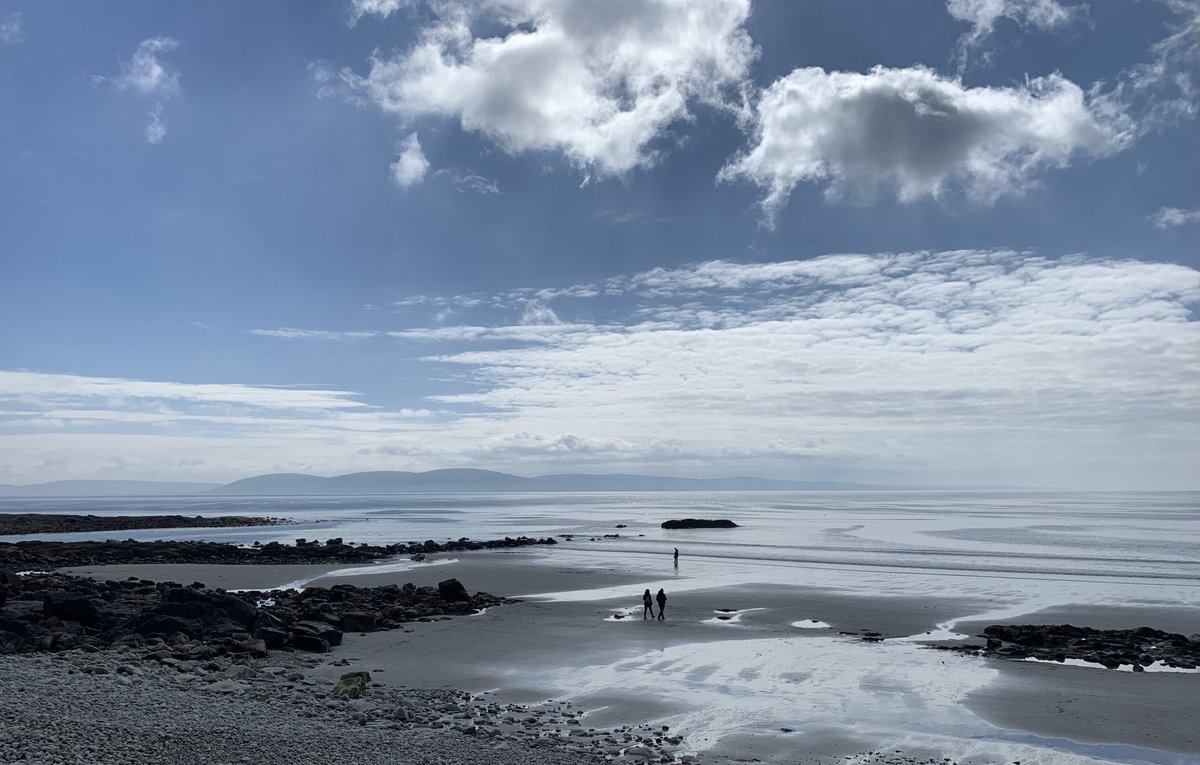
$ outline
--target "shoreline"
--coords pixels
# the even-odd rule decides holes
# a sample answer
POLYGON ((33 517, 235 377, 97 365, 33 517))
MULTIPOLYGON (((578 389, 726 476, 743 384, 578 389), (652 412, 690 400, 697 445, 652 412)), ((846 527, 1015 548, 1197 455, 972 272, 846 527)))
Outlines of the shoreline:
POLYGON ((286 519, 267 516, 210 516, 154 515, 109 515, 30 513, 0 513, 0 536, 14 536, 136 530, 255 527, 286 525, 291 522, 286 519))
MULTIPOLYGON (((797 658, 799 676, 769 678, 770 693, 787 690, 810 675, 817 675, 826 692, 858 699, 839 675, 875 683, 855 663, 891 650, 900 664, 954 667, 948 680, 923 701, 964 725, 975 725, 999 747, 1054 748, 1062 756, 1054 762, 1096 762, 1107 752, 1163 763, 1192 763, 1200 748, 1186 712, 1200 677, 1144 673, 1131 680, 1104 669, 1036 665, 979 657, 950 657, 921 644, 924 635, 933 643, 940 624, 957 619, 956 631, 971 634, 991 623, 1025 623, 1065 615, 1076 623, 1123 624, 1110 608, 1074 604, 979 623, 965 618, 988 610, 987 604, 973 599, 938 599, 856 595, 829 589, 746 584, 681 591, 669 599, 666 623, 615 615, 639 611, 638 596, 647 579, 613 565, 600 571, 573 566, 569 557, 527 550, 433 555, 426 564, 372 572, 370 565, 347 571, 330 566, 132 566, 71 569, 74 573, 103 577, 174 575, 175 582, 194 578, 212 586, 259 590, 306 578, 312 586, 413 584, 424 586, 454 576, 468 587, 527 599, 523 602, 406 630, 351 635, 330 655, 350 666, 318 665, 312 676, 329 681, 346 670, 364 669, 383 687, 443 687, 484 695, 495 703, 533 704, 568 700, 586 711, 588 726, 613 730, 651 720, 664 721, 683 736, 680 751, 698 752, 702 761, 751 756, 761 760, 783 762, 799 751, 834 762, 888 743, 883 735, 829 720, 802 726, 766 715, 757 730, 723 730, 684 696, 655 691, 636 671, 656 666, 694 674, 702 684, 720 683, 722 662, 752 670, 743 652, 771 646, 797 658), (627 598, 575 601, 536 597, 537 593, 628 588, 627 598), (696 731, 717 725, 717 738, 689 734, 689 720, 696 731), (868 632, 879 633, 882 643, 865 641, 868 632), (812 621, 828 625, 818 628, 793 626, 812 621), (738 619, 717 620, 733 612, 738 619)), ((1200 623, 1200 609, 1126 609, 1123 620, 1153 615, 1174 627, 1200 623)), ((921 738, 903 747, 913 758, 935 746, 921 738)))

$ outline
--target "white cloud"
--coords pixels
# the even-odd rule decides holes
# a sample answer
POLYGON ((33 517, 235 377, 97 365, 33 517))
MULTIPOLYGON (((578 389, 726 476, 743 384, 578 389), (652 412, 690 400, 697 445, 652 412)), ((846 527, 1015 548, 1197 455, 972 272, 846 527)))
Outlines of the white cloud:
POLYGON ((424 178, 430 166, 423 152, 416 133, 411 133, 400 146, 397 158, 390 167, 391 178, 395 184, 401 188, 408 188, 421 182, 424 178))
POLYGON ((433 397, 442 404, 485 407, 528 434, 548 440, 565 431, 585 439, 618 438, 638 457, 608 456, 622 464, 681 464, 648 446, 652 440, 670 433, 674 450, 699 464, 728 464, 740 454, 752 464, 797 465, 797 454, 821 460, 853 459, 885 470, 901 462, 972 476, 972 480, 1094 485, 1191 485, 1191 463, 1200 453, 1191 419, 1200 401, 1191 380, 1200 375, 1194 308, 1200 299, 1200 273, 1181 265, 1069 258, 1056 261, 1021 252, 965 252, 834 256, 775 264, 716 261, 688 268, 648 272, 620 280, 636 292, 658 300, 625 326, 595 326, 524 347, 471 350, 436 357, 472 371, 480 390, 433 397))
POLYGON ((339 341, 358 340, 375 336, 381 333, 370 331, 346 331, 312 330, 292 328, 286 328, 274 329, 256 329, 248 330, 249 334, 267 337, 286 339, 311 339, 339 341))
POLYGON ((563 323, 557 314, 549 307, 535 300, 527 303, 524 308, 520 322, 521 325, 529 326, 532 325, 561 325, 563 323))
POLYGON ((1007 19, 1023 27, 1030 27, 1042 31, 1054 31, 1086 17, 1088 7, 1084 4, 1074 5, 1064 5, 1057 0, 946 0, 947 10, 953 18, 971 24, 971 28, 959 41, 961 61, 965 66, 970 50, 979 46, 992 34, 999 19, 1007 19))
POLYGON ((179 42, 170 37, 154 37, 142 41, 130 60, 122 62, 120 74, 114 78, 92 76, 93 83, 97 85, 109 82, 118 90, 133 92, 145 98, 155 98, 153 105, 147 112, 147 121, 144 132, 147 142, 153 145, 160 144, 167 134, 164 101, 180 95, 180 72, 160 57, 178 48, 179 42))
MULTIPOLYGON (((406 359, 401 375, 422 377, 434 395, 395 407, 371 407, 360 395, 338 390, 176 383, 0 372, 0 482, 21 477, 234 475, 295 470, 329 474, 358 469, 426 469, 464 463, 531 474, 552 471, 742 474, 936 483, 1008 483, 1109 488, 1195 488, 1200 436, 1193 425, 1200 403, 1196 308, 1200 305, 1200 271, 1184 265, 1081 257, 1049 258, 1032 253, 966 250, 936 253, 847 254, 776 263, 715 261, 612 277, 596 285, 520 289, 472 298, 498 322, 384 332, 395 341, 438 343, 429 359, 406 359), (612 319, 604 323, 506 324, 539 293, 582 302, 612 319)), ((288 337, 343 339, 339 333, 294 329, 288 337)), ((454 299, 428 297, 413 304, 444 306, 454 299)), ((529 319, 553 320, 534 306, 529 319)))
POLYGON ((1188 210, 1172 207, 1162 207, 1149 218, 1155 227, 1162 230, 1170 228, 1192 224, 1200 222, 1200 210, 1188 210))
POLYGON ((467 193, 485 196, 500 195, 501 193, 498 182, 494 180, 475 174, 469 170, 449 169, 440 169, 434 172, 435 177, 443 179, 451 184, 461 193, 467 193))
POLYGON ((114 85, 120 90, 132 90, 146 96, 168 97, 179 94, 179 72, 161 59, 160 55, 175 50, 178 46, 178 41, 168 37, 154 37, 142 41, 130 60, 122 63, 121 74, 113 80, 114 85))
POLYGON ((0 43, 13 44, 24 42, 24 28, 22 14, 19 12, 13 12, 0 21, 0 43))
POLYGON ((1080 87, 1058 75, 1034 79, 1018 87, 970 87, 923 67, 896 69, 876 67, 867 73, 829 72, 819 68, 799 68, 765 89, 755 109, 753 145, 722 168, 722 180, 746 179, 767 190, 763 205, 769 219, 780 210, 794 187, 802 182, 825 183, 827 196, 838 197, 852 193, 871 194, 886 188, 904 202, 943 195, 949 188, 961 188, 973 199, 985 202, 1026 189, 1042 169, 1065 166, 1079 155, 1103 156, 1124 148, 1133 128, 1122 114, 1094 107, 1080 87))
POLYGON ((226 404, 269 409, 343 409, 364 407, 363 403, 352 400, 354 392, 327 390, 315 390, 235 384, 199 384, 15 371, 0 371, 0 400, 47 405, 85 401, 124 402, 155 400, 183 401, 199 404, 226 404))
POLYGON ((156 102, 153 108, 147 113, 149 118, 145 131, 147 141, 152 144, 156 144, 162 141, 166 134, 166 126, 163 114, 164 110, 161 102, 156 102))
POLYGON ((351 11, 350 26, 354 26, 364 15, 375 15, 385 19, 395 12, 409 4, 408 0, 351 0, 351 11))
POLYGON ((498 195, 501 193, 497 182, 478 175, 471 174, 456 178, 454 182, 459 191, 485 195, 498 195))
POLYGON ((325 88, 350 82, 377 105, 407 121, 429 116, 457 119, 465 130, 484 134, 510 153, 554 151, 587 172, 616 176, 656 163, 662 148, 656 144, 671 126, 689 119, 693 102, 722 103, 745 79, 756 52, 743 26, 750 12, 750 0, 622 0, 492 0, 471 8, 439 3, 440 18, 422 31, 420 42, 401 55, 375 54, 366 77, 323 70, 315 72, 325 88))

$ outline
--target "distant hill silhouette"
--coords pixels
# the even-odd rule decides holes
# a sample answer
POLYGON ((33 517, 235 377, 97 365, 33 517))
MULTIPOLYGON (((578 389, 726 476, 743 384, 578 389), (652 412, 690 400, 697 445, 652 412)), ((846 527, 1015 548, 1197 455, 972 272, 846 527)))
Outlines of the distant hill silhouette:
POLYGON ((418 473, 395 471, 363 472, 325 478, 296 474, 282 474, 258 476, 233 482, 210 491, 217 494, 262 494, 266 495, 293 494, 376 494, 434 492, 607 492, 630 491, 808 491, 871 490, 891 487, 836 482, 803 482, 744 477, 712 479, 696 479, 624 474, 555 474, 532 477, 524 477, 493 471, 473 469, 444 469, 418 473))

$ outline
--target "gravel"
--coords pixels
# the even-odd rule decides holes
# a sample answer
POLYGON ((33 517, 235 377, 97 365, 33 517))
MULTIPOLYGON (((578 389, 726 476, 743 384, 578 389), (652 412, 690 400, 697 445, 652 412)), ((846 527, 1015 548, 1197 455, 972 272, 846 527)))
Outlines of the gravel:
POLYGON ((113 652, 69 652, 46 656, 0 657, 0 763, 106 765, 157 763, 211 765, 333 763, 408 765, 491 763, 498 765, 574 765, 605 760, 572 748, 583 745, 560 743, 540 729, 530 731, 527 742, 501 733, 494 726, 454 719, 453 710, 470 711, 470 701, 453 691, 386 691, 373 686, 363 698, 344 701, 332 697, 332 687, 303 676, 312 659, 272 656, 271 666, 213 665, 187 672, 113 652))

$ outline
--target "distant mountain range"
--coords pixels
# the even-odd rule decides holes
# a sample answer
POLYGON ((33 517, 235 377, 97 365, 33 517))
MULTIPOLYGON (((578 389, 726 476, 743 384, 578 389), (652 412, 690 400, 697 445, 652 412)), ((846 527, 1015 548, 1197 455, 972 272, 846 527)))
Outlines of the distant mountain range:
POLYGON ((330 477, 292 473, 261 475, 222 485, 205 483, 106 480, 69 480, 21 486, 0 485, 0 497, 196 495, 311 495, 356 494, 547 492, 712 491, 867 491, 890 490, 1012 490, 1030 487, 996 486, 929 486, 813 481, 797 481, 744 477, 700 479, 624 474, 558 474, 524 477, 493 471, 473 469, 443 469, 424 472, 383 471, 362 472, 330 477))

